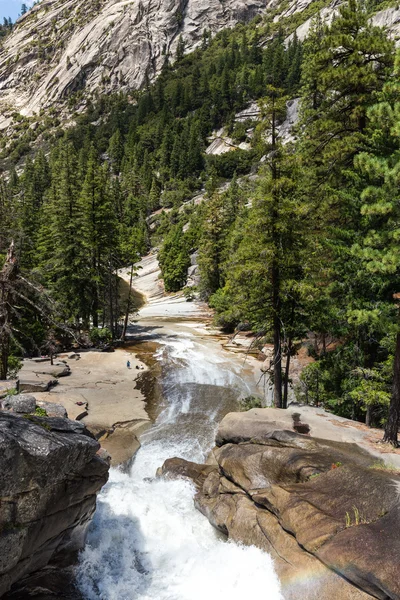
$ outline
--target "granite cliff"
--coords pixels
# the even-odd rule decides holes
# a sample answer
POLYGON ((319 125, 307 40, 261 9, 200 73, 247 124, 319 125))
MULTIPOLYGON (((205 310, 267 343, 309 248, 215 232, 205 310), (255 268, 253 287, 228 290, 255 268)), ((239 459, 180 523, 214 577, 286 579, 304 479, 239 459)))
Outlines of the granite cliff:
POLYGON ((196 0, 44 0, 19 19, 13 31, 0 51, 0 128, 4 130, 12 121, 12 113, 16 111, 29 117, 55 105, 64 106, 71 94, 84 92, 85 100, 99 94, 140 88, 147 78, 151 79, 160 72, 167 54, 174 56, 179 37, 183 38, 187 52, 201 44, 204 30, 213 33, 242 21, 247 21, 265 10, 270 0, 209 0, 206 4, 196 0))

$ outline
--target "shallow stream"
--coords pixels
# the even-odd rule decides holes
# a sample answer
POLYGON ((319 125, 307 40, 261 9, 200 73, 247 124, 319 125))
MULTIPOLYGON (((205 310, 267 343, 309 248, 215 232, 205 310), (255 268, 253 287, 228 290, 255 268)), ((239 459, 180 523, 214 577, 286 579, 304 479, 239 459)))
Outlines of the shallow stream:
POLYGON ((237 408, 237 399, 254 392, 254 378, 247 368, 243 368, 243 358, 224 351, 216 339, 199 334, 196 329, 167 323, 155 325, 140 323, 139 344, 133 351, 150 352, 155 363, 157 398, 148 399, 155 417, 154 425, 141 436, 141 448, 127 471, 112 469, 109 482, 98 498, 98 507, 86 547, 81 556, 77 575, 81 593, 88 600, 218 600, 225 598, 232 600, 255 597, 259 600, 277 600, 281 598, 278 581, 269 556, 254 547, 243 547, 225 540, 193 506, 194 487, 188 482, 156 479, 154 474, 167 458, 180 457, 202 463, 212 447, 217 424, 226 413, 237 408))

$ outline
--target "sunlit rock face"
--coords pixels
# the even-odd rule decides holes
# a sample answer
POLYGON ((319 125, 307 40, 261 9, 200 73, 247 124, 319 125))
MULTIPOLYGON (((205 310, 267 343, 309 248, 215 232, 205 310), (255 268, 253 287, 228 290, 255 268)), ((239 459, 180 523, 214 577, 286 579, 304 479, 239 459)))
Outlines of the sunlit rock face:
POLYGON ((76 93, 82 95, 82 103, 95 94, 139 88, 147 78, 151 80, 161 69, 167 54, 174 56, 179 37, 184 39, 186 52, 201 44, 205 29, 213 34, 222 29, 249 20, 266 9, 271 0, 209 0, 205 2, 197 0, 43 0, 19 20, 12 34, 8 37, 0 54, 0 84, 1 108, 0 127, 6 127, 14 110, 28 117, 49 106, 64 106, 69 95, 76 93))
POLYGON ((354 444, 314 438, 302 432, 318 427, 318 417, 300 409, 303 414, 268 408, 227 414, 220 424, 216 438, 216 446, 206 464, 197 464, 178 457, 167 460, 157 474, 161 477, 190 479, 196 486, 195 506, 208 518, 212 525, 234 541, 261 548, 273 557, 275 568, 280 578, 285 600, 331 600, 336 597, 342 600, 395 600, 399 599, 398 566, 400 511, 398 499, 399 475, 378 465, 373 457, 354 444))

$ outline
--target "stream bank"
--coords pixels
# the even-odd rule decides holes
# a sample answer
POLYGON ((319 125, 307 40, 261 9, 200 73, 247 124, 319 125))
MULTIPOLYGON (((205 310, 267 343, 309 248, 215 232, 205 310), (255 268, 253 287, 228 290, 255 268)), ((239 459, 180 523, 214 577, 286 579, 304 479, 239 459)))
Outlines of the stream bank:
MULTIPOLYGON (((248 466, 241 453, 249 447, 249 484, 239 480, 233 465, 232 473, 216 452, 210 457, 219 423, 227 423, 238 407, 238 399, 252 394, 263 395, 257 384, 260 376, 260 363, 252 357, 244 360, 245 354, 225 348, 227 340, 211 329, 206 307, 188 302, 179 295, 164 296, 154 257, 145 257, 143 269, 134 284, 149 297, 147 304, 129 325, 129 345, 113 354, 93 356, 91 369, 81 359, 76 362, 89 377, 89 393, 94 403, 92 416, 104 417, 102 412, 115 423, 116 412, 137 407, 144 411, 147 420, 138 420, 141 447, 124 469, 111 469, 109 482, 99 495, 96 514, 76 571, 80 599, 89 600, 202 600, 206 596, 212 600, 227 596, 232 600, 241 600, 245 596, 261 596, 266 600, 364 600, 372 597, 385 598, 358 589, 325 565, 319 557, 311 556, 315 547, 306 548, 290 527, 303 528, 301 534, 317 531, 310 513, 303 498, 298 510, 288 511, 291 525, 283 524, 278 513, 286 508, 284 501, 287 490, 280 491, 280 504, 268 496, 270 484, 263 470, 262 457, 266 451, 277 451, 281 459, 265 461, 272 466, 283 460, 285 469, 293 463, 287 452, 299 451, 292 440, 262 439, 260 451, 254 440, 254 421, 246 432, 245 421, 255 413, 241 413, 239 430, 220 427, 217 442, 222 449, 233 448, 233 464, 246 475, 248 466), (164 477, 156 477, 157 470, 176 456, 180 478, 176 479, 177 470, 164 468, 164 477), (109 401, 115 390, 126 393, 127 405, 109 401), (105 382, 110 364, 115 366, 115 381, 111 385, 105 382), (208 516, 213 526, 194 507, 195 487, 203 496, 196 499, 197 507, 208 516), (187 463, 200 477, 184 478, 187 463), (212 472, 215 481, 205 490, 201 487, 212 472), (129 355, 134 368, 131 373, 125 366, 129 355), (258 493, 255 504, 252 493, 255 489, 258 493), (258 514, 261 499, 262 519, 258 514)), ((277 429, 299 431, 298 427, 308 427, 307 433, 318 435, 325 430, 333 444, 352 441, 356 452, 367 441, 359 425, 330 415, 319 409, 292 407, 287 411, 264 410, 265 420, 256 417, 257 435, 277 429)), ((323 466, 337 477, 329 456, 323 466)), ((72 396, 80 388, 71 384, 69 391, 72 396)), ((345 513, 336 518, 343 529, 345 513)), ((291 476, 297 477, 295 468, 289 468, 291 476)), ((344 510, 353 515, 351 505, 344 510)), ((324 504, 323 489, 320 494, 324 504)))
POLYGON ((213 526, 238 543, 253 544, 268 553, 274 559, 274 566, 279 576, 285 600, 373 600, 398 600, 400 593, 398 574, 398 558, 400 550, 400 509, 399 505, 400 473, 395 469, 387 469, 384 464, 358 445, 332 440, 328 427, 327 435, 319 428, 319 439, 295 432, 294 427, 305 426, 312 414, 278 409, 253 409, 245 413, 230 413, 222 420, 216 435, 216 446, 212 453, 214 461, 199 465, 180 458, 168 459, 158 473, 165 478, 182 478, 193 482, 196 486, 195 505, 208 519, 213 526))

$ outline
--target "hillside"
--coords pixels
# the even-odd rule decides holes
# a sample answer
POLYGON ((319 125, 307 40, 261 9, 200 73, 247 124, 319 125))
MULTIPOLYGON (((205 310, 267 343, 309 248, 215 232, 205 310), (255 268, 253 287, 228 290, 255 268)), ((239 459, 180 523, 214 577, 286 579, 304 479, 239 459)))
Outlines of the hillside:
POLYGON ((168 55, 174 56, 181 35, 187 52, 201 45, 204 31, 212 35, 224 28, 247 21, 266 10, 267 0, 228 0, 223 2, 212 0, 205 5, 197 0, 168 0, 162 1, 140 0, 44 0, 19 19, 12 34, 8 36, 0 53, 0 82, 1 104, 0 130, 7 127, 14 111, 30 117, 49 107, 83 107, 88 100, 111 92, 136 90, 159 73, 168 55))
MULTIPOLYGON (((275 386, 274 404, 285 407, 290 394, 317 404, 321 402, 341 415, 379 425, 387 422, 396 353, 397 333, 393 295, 397 299, 397 211, 393 187, 398 142, 396 136, 399 59, 395 57, 399 9, 377 2, 361 8, 352 0, 347 4, 296 1, 264 6, 265 14, 205 36, 203 25, 191 29, 192 41, 185 43, 184 28, 189 23, 190 3, 184 8, 170 47, 173 55, 148 73, 140 90, 140 80, 127 79, 95 88, 97 97, 90 99, 90 76, 78 96, 65 86, 69 106, 57 103, 58 94, 43 93, 47 103, 39 124, 17 113, 14 127, 3 147, 3 163, 8 172, 0 190, 0 248, 3 252, 15 237, 20 270, 36 279, 36 290, 45 289, 57 309, 57 318, 79 336, 118 340, 122 323, 118 271, 156 247, 166 292, 176 292, 190 285, 188 298, 198 295, 215 309, 217 324, 231 333, 243 327, 255 332, 258 345, 272 344, 270 365, 265 368, 275 386), (313 360, 296 390, 290 377, 291 359, 302 348, 313 360)), ((20 346, 30 352, 48 343, 51 330, 28 304, 17 315, 25 327, 16 327, 16 340, 10 355, 18 356, 20 346)), ((5 43, 9 54, 19 35, 31 35, 34 18, 45 19, 58 2, 39 4, 20 21, 5 43)), ((69 41, 86 25, 92 32, 98 17, 86 11, 85 21, 70 30, 69 41)), ((49 37, 48 43, 54 53, 47 64, 59 69, 57 44, 49 37)), ((230 23, 239 17, 234 4, 224 13, 230 23)), ((209 25, 217 12, 212 7, 201 14, 209 25)), ((16 80, 18 72, 9 61, 10 77, 16 80)), ((247 7, 251 12, 239 16, 244 21, 259 9, 247 7)), ((167 21, 179 9, 169 6, 167 21)), ((392 421, 391 441, 398 436, 392 421)), ((21 72, 24 85, 30 80, 21 72)))

